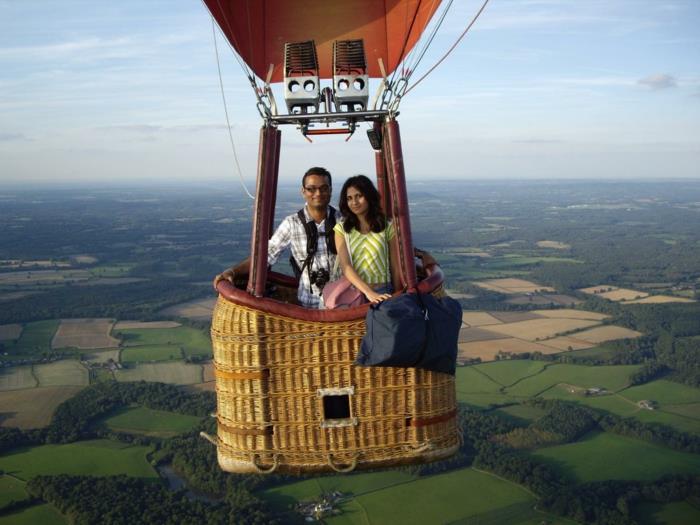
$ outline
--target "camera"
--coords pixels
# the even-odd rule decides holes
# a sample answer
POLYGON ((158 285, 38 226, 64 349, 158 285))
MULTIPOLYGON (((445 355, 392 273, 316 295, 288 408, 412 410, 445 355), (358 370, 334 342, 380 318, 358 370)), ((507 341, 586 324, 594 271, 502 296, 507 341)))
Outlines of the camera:
POLYGON ((328 270, 322 268, 322 269, 311 271, 309 275, 311 283, 315 285, 321 290, 330 279, 330 274, 328 270))

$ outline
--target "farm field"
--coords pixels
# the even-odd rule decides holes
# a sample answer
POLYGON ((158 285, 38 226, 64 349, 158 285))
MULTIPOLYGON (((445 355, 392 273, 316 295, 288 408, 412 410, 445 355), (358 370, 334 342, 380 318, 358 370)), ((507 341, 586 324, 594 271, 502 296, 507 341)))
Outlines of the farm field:
POLYGON ((122 474, 135 477, 154 478, 158 477, 145 458, 151 447, 130 445, 103 439, 78 442, 60 445, 46 445, 18 448, 0 457, 0 469, 22 480, 27 480, 35 476, 64 474, 101 476, 122 474))
POLYGON ((608 341, 621 339, 636 338, 642 335, 640 332, 626 328, 612 325, 606 325, 578 332, 572 336, 573 338, 596 344, 608 341))
POLYGON ((500 352, 506 353, 517 354, 529 352, 539 352, 543 354, 550 354, 562 352, 560 349, 533 342, 523 340, 510 337, 498 337, 495 339, 481 340, 469 342, 460 342, 458 345, 458 360, 463 361, 470 359, 479 358, 483 361, 494 361, 500 352))
POLYGON ((674 296, 662 295, 655 295, 625 302, 625 304, 655 304, 678 303, 691 303, 696 301, 692 299, 674 296))
POLYGON ((171 316, 187 318, 195 320, 206 320, 211 319, 212 314, 216 301, 216 297, 207 297, 207 298, 190 301, 169 307, 161 311, 162 314, 171 316))
POLYGON ((536 245, 541 248, 546 248, 562 250, 570 249, 571 247, 570 245, 562 242, 549 240, 536 241, 536 245))
POLYGON ((48 504, 42 504, 29 507, 16 512, 0 516, 0 525, 63 525, 68 523, 66 519, 52 506, 48 504))
POLYGON ((572 385, 579 388, 587 388, 598 387, 614 392, 627 386, 629 375, 639 369, 640 365, 606 366, 589 366, 562 364, 551 364, 537 374, 530 377, 526 377, 517 383, 506 389, 506 393, 516 396, 531 397, 542 393, 556 385, 563 384, 572 385))
MULTIPOLYGON (((482 281, 475 281, 474 284, 482 288, 506 294, 534 293, 539 291, 552 292, 556 292, 553 288, 522 279, 505 278, 503 279, 490 279, 482 281)), ((536 261, 526 261, 527 265, 536 261)), ((511 260, 511 264, 518 262, 511 260)))
POLYGON ((584 319, 601 321, 609 317, 608 315, 584 310, 566 309, 555 309, 553 310, 534 310, 532 313, 536 314, 541 317, 554 318, 577 319, 584 319))
POLYGON ((62 283, 86 280, 91 276, 87 270, 71 269, 69 270, 37 270, 0 273, 0 285, 27 285, 44 284, 57 282, 62 283))
POLYGON ((183 359, 183 353, 179 346, 173 345, 143 345, 124 348, 121 352, 120 362, 125 363, 133 363, 159 361, 165 361, 183 359))
POLYGON ((112 348, 114 349, 101 350, 85 353, 82 354, 82 359, 90 363, 107 363, 110 359, 115 362, 119 362, 119 356, 120 350, 117 348, 112 348))
POLYGON ((669 473, 694 474, 700 471, 700 455, 680 452, 627 437, 601 432, 592 432, 578 442, 539 449, 531 454, 545 461, 574 481, 581 482, 621 479, 634 480, 654 480, 669 473))
POLYGON ((89 383, 89 373, 87 369, 76 360, 61 360, 50 363, 35 365, 33 367, 33 372, 40 386, 87 386, 89 383))
POLYGON ((135 434, 141 434, 165 438, 174 436, 193 429, 202 419, 198 417, 151 409, 144 407, 126 407, 119 410, 102 420, 102 423, 111 429, 116 431, 135 434))
POLYGON ((13 344, 6 344, 6 350, 9 355, 7 358, 12 360, 40 356, 42 353, 51 351, 51 341, 59 325, 59 320, 48 320, 28 323, 25 326, 19 339, 13 344))
POLYGON ((38 382, 32 372, 32 366, 19 366, 19 367, 0 368, 0 392, 22 389, 32 388, 37 386, 38 382))
POLYGON ((24 488, 24 483, 12 477, 4 475, 0 475, 0 510, 12 501, 21 501, 27 499, 28 495, 24 488))
POLYGON ((72 397, 83 388, 79 386, 62 386, 58 387, 42 387, 0 392, 0 426, 9 427, 17 427, 25 429, 46 427, 49 423, 56 409, 61 403, 72 397))
POLYGON ((546 414, 546 411, 537 407, 522 404, 518 404, 497 409, 493 412, 518 423, 530 423, 538 419, 546 414))
POLYGON ((566 332, 578 330, 600 324, 597 320, 581 319, 570 319, 544 318, 483 327, 483 329, 508 336, 532 341, 555 337, 566 332))
POLYGON ((175 328, 182 325, 180 323, 172 321, 119 321, 114 325, 113 330, 144 329, 162 329, 175 328))
POLYGON ((687 501, 681 501, 663 504, 649 502, 645 502, 634 507, 633 512, 633 516, 640 525, 658 525, 662 524, 675 525, 694 525, 700 522, 700 508, 697 508, 687 501))
POLYGON ((63 319, 54 336, 51 344, 52 348, 56 348, 73 347, 81 349, 87 349, 108 348, 118 346, 119 341, 109 335, 114 322, 112 319, 63 319))
POLYGON ((608 285, 599 285, 595 286, 579 289, 580 292, 610 300, 616 302, 630 301, 647 297, 648 293, 636 290, 624 288, 620 288, 608 285))
POLYGON ((591 348, 593 343, 576 338, 572 336, 562 336, 544 340, 542 344, 553 349, 563 352, 563 351, 580 350, 591 348))
POLYGON ((0 325, 0 341, 15 340, 19 338, 21 334, 22 330, 22 325, 16 323, 14 324, 10 324, 0 325))
POLYGON ((144 345, 172 345, 183 350, 186 356, 194 355, 207 356, 212 354, 210 338, 204 331, 189 327, 180 326, 175 328, 158 328, 124 329, 115 332, 115 334, 122 338, 123 345, 127 347, 134 347, 144 345))
POLYGON ((136 365, 132 368, 123 368, 114 372, 115 379, 122 382, 139 381, 161 382, 173 384, 188 385, 202 383, 202 365, 188 364, 178 361, 174 362, 152 363, 143 363, 136 365))
POLYGON ((490 314, 486 312, 478 311, 463 311, 462 318, 463 322, 472 327, 478 327, 486 325, 499 324, 502 323, 490 314))
POLYGON ((292 502, 318 497, 321 492, 336 490, 353 495, 353 499, 341 505, 343 514, 327 518, 328 524, 365 524, 370 522, 411 524, 444 523, 478 516, 480 523, 527 523, 536 516, 542 521, 542 515, 537 515, 532 510, 534 499, 532 495, 519 486, 491 475, 468 468, 446 473, 420 478, 397 472, 375 473, 319 478, 294 483, 262 492, 260 496, 284 512, 292 502))

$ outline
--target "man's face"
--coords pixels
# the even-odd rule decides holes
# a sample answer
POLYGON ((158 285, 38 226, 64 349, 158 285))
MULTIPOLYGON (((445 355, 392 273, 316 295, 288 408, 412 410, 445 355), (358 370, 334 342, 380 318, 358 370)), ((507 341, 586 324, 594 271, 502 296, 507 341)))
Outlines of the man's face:
POLYGON ((301 190, 305 200, 310 208, 325 209, 329 204, 331 197, 331 188, 327 177, 319 175, 308 175, 304 181, 304 185, 301 190))

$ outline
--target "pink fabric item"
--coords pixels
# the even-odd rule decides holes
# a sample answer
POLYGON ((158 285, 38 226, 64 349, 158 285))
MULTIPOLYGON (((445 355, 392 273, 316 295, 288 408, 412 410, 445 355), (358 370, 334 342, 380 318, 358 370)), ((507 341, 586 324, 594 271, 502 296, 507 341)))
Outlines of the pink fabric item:
POLYGON ((367 301, 363 293, 358 290, 344 275, 337 280, 326 284, 323 289, 323 296, 324 304, 326 309, 352 308, 366 303, 367 301))

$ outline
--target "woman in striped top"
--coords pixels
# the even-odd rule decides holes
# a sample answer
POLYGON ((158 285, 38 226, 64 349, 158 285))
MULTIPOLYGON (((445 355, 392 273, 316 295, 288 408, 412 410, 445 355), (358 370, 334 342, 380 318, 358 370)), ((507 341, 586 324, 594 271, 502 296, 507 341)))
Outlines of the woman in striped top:
POLYGON ((339 207, 344 219, 335 225, 335 237, 339 266, 346 278, 374 304, 389 298, 392 291, 401 287, 399 277, 397 251, 394 228, 381 209, 379 193, 369 178, 363 175, 358 175, 348 179, 343 186, 340 197, 339 207))

